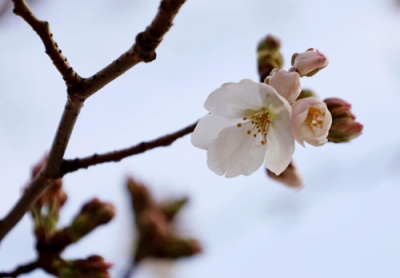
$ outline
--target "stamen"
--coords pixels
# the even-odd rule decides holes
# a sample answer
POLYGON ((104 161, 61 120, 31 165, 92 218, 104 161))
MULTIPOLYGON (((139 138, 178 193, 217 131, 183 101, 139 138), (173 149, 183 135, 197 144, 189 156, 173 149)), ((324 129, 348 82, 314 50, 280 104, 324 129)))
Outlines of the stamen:
POLYGON ((319 109, 315 107, 310 107, 308 111, 307 118, 306 116, 305 122, 310 129, 317 128, 318 128, 322 129, 325 115, 326 114, 319 109))
MULTIPOLYGON (((245 122, 248 118, 250 120, 246 122, 245 123, 247 124, 251 123, 252 126, 251 129, 246 130, 246 134, 250 135, 252 134, 254 138, 258 138, 257 137, 259 133, 262 137, 260 143, 263 145, 265 145, 267 141, 266 139, 268 131, 269 125, 271 122, 270 112, 267 109, 263 108, 248 117, 244 117, 242 118, 245 122)), ((240 123, 239 124, 238 122, 237 127, 242 127, 244 123, 240 123)))

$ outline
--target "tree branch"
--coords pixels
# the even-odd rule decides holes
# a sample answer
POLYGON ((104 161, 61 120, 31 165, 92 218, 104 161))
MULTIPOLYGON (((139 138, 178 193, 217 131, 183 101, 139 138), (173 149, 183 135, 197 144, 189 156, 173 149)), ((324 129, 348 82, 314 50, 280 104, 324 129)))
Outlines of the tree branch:
POLYGON ((156 139, 148 142, 143 142, 129 148, 124 149, 103 154, 95 154, 91 156, 83 158, 78 158, 70 160, 63 160, 61 167, 60 174, 60 178, 66 174, 76 171, 83 168, 87 169, 88 167, 103 163, 112 162, 117 162, 127 157, 146 152, 147 151, 159 147, 163 147, 171 145, 174 141, 192 132, 198 123, 196 122, 188 126, 175 132, 156 139))
POLYGON ((14 4, 14 8, 13 12, 17 15, 21 16, 34 30, 38 35, 41 39, 45 47, 45 51, 48 55, 57 69, 60 73, 65 81, 68 87, 75 85, 81 81, 81 77, 77 74, 69 64, 66 58, 62 55, 62 51, 58 47, 57 43, 54 41, 53 36, 50 30, 48 22, 37 19, 33 14, 30 9, 26 4, 24 0, 12 0, 14 4))
POLYGON ((49 153, 46 164, 30 183, 22 196, 6 217, 0 222, 0 243, 4 237, 19 221, 49 184, 50 184, 59 176, 60 166, 71 134, 82 106, 83 106, 83 101, 70 97, 68 97, 67 103, 49 153))
MULTIPOLYGON (((186 0, 162 0, 158 12, 150 25, 144 32, 138 34, 136 38, 136 42, 130 49, 111 64, 87 80, 80 78, 72 69, 54 41, 47 22, 41 21, 36 18, 23 0, 12 0, 14 4, 14 13, 21 16, 36 32, 42 40, 45 46, 47 53, 65 80, 68 88, 68 100, 49 153, 47 162, 40 172, 31 182, 20 199, 4 219, 0 221, 0 243, 5 236, 20 220, 23 216, 30 208, 34 202, 52 181, 60 176, 61 165, 68 142, 81 108, 87 98, 129 69, 140 62, 149 62, 155 59, 156 55, 155 50, 162 40, 163 36, 172 27, 172 21, 186 0)), ((137 152, 143 152, 149 148, 145 143, 142 151, 137 152)), ((118 157, 118 152, 110 156, 118 157)), ((150 148, 161 146, 161 145, 156 145, 150 148)), ((169 144, 175 140, 174 138, 169 144)))
POLYGON ((28 264, 17 267, 14 271, 10 272, 0 272, 0 277, 17 277, 22 274, 31 272, 32 271, 40 267, 39 263, 35 261, 28 264))
POLYGON ((72 94, 76 94, 82 97, 87 98, 140 62, 152 62, 156 57, 156 49, 161 42, 164 36, 173 25, 173 20, 181 7, 187 0, 162 0, 157 13, 151 24, 142 32, 137 35, 135 44, 131 48, 110 64, 89 78, 84 80, 81 85, 74 88, 70 88, 69 92, 72 94))

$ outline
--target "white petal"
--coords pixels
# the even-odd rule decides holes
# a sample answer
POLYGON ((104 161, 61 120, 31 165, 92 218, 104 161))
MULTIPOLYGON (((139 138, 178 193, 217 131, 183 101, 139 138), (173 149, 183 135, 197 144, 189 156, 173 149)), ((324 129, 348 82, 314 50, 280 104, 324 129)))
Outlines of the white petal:
POLYGON ((261 84, 246 79, 236 83, 227 83, 211 93, 205 102, 204 107, 213 114, 230 118, 241 118, 245 116, 245 111, 252 110, 260 110, 262 103, 259 92, 261 84))
POLYGON ((216 139, 211 144, 208 151, 208 159, 207 161, 208 167, 218 175, 226 175, 226 177, 234 177, 240 175, 250 175, 262 165, 265 155, 266 145, 261 145, 260 141, 261 141, 260 137, 255 138, 251 135, 247 134, 247 129, 251 128, 251 124, 245 124, 241 127, 234 126, 226 128, 221 131, 216 139))
POLYGON ((221 130, 229 126, 236 125, 237 121, 236 120, 232 120, 222 117, 217 116, 212 114, 209 114, 204 117, 200 119, 196 127, 191 136, 191 141, 194 146, 203 149, 207 150, 212 141, 216 139, 221 130))
POLYGON ((266 167, 277 175, 281 174, 285 170, 289 164, 291 160, 294 149, 294 138, 293 127, 292 127, 290 111, 283 109, 280 113, 276 115, 268 131, 267 138, 267 147, 265 163, 266 167))
POLYGON ((284 97, 277 93, 277 91, 271 86, 267 84, 261 84, 262 89, 261 87, 260 94, 262 99, 263 105, 263 107, 268 108, 271 112, 276 113, 278 113, 283 110, 288 111, 290 111, 289 112, 291 116, 291 111, 292 109, 289 103, 284 97))

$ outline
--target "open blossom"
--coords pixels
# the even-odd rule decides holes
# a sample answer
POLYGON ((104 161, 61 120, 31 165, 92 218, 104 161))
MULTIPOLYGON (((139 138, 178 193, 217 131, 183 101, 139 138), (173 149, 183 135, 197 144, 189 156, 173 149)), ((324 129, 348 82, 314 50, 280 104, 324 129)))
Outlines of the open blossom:
POLYGON ((299 100, 295 102, 292 106, 292 119, 296 141, 297 141, 304 146, 304 141, 312 145, 316 146, 320 146, 326 143, 329 130, 332 124, 332 117, 328 109, 326 104, 320 99, 316 97, 308 97, 299 100))
POLYGON ((300 75, 296 72, 288 72, 282 69, 274 69, 271 73, 266 79, 265 82, 274 88, 277 92, 291 103, 295 101, 299 95, 301 91, 300 75))
POLYGON ((305 76, 312 76, 320 70, 327 66, 329 62, 328 58, 321 52, 312 48, 311 48, 306 51, 302 53, 295 53, 292 57, 292 61, 293 71, 297 71, 300 75, 305 76))
POLYGON ((266 84, 256 83, 250 80, 243 80, 238 83, 226 83, 209 95, 204 106, 210 113, 199 121, 192 135, 191 139, 194 146, 208 150, 208 156, 207 163, 209 168, 217 174, 232 177, 240 175, 250 175, 260 167, 264 161, 267 168, 278 175, 284 171, 289 164, 294 150, 294 135, 291 120, 291 108, 288 102, 276 92, 274 88, 266 84))

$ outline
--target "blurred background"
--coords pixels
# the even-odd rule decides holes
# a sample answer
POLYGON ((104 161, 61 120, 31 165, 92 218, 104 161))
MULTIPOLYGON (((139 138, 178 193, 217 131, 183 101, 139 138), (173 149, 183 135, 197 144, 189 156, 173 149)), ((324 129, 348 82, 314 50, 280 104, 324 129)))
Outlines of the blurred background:
MULTIPOLYGON (((294 161, 303 178, 304 186, 301 190, 293 190, 268 178, 263 169, 248 177, 229 179, 217 176, 206 167, 206 152, 192 147, 189 135, 167 148, 161 148, 114 163, 105 164, 64 176, 64 189, 70 196, 61 214, 61 225, 69 223, 84 202, 93 197, 114 203, 118 214, 111 223, 96 230, 64 253, 66 258, 80 258, 97 253, 113 264, 112 277, 120 277, 128 265, 133 241, 133 218, 126 186, 127 175, 145 182, 159 200, 169 197, 190 196, 190 203, 178 218, 178 228, 181 234, 196 238, 202 243, 203 251, 199 256, 174 262, 149 260, 140 265, 133 277, 190 277, 304 277, 311 278, 364 277, 400 277, 400 215, 400 130, 399 126, 400 84, 400 4, 394 0, 357 0, 353 1, 305 0, 266 1, 262 0, 188 0, 175 20, 175 24, 158 49, 156 60, 148 64, 140 64, 100 91, 86 102, 71 138, 66 157, 75 158, 122 148, 172 132, 190 124, 207 113, 202 105, 209 93, 225 82, 237 82, 244 78, 258 79, 256 63, 256 45, 268 32, 280 38, 285 59, 285 69, 289 68, 291 55, 311 47, 318 48, 330 58, 330 65, 313 77, 302 79, 303 87, 313 89, 321 98, 340 97, 351 103, 358 120, 365 125, 363 135, 348 144, 328 144, 320 148, 296 146, 294 161)), ((15 203, 31 176, 31 168, 49 148, 66 100, 64 82, 45 53, 41 40, 22 19, 13 15, 4 0, 0 4, 0 72, 0 217, 4 216, 15 203)), ((132 45, 136 34, 144 29, 155 15, 159 2, 155 0, 77 1, 57 1, 38 0, 29 2, 38 18, 49 21, 55 39, 72 66, 83 77, 90 76, 109 63, 132 45)), ((6 271, 35 258, 31 216, 27 214, 0 245, 0 270, 6 271)), ((25 277, 48 277, 42 270, 36 270, 25 277)))

